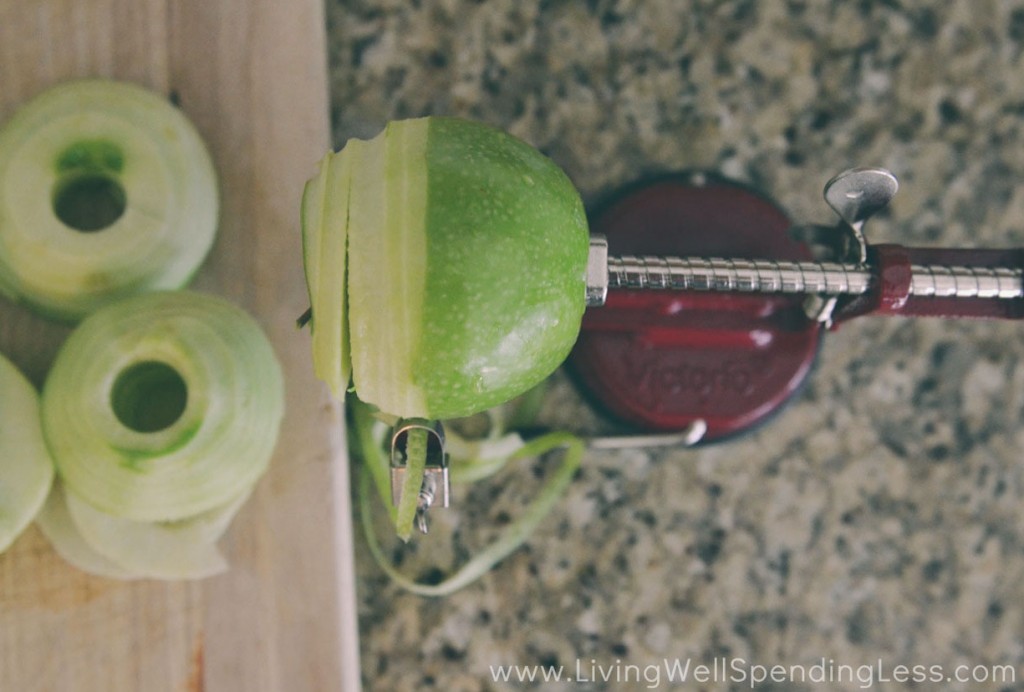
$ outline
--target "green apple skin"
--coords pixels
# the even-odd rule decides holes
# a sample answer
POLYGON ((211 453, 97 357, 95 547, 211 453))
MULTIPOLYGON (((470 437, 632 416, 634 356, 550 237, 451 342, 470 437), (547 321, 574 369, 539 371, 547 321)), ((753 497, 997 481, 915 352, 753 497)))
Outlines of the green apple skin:
POLYGON ((449 418, 469 415, 513 399, 550 375, 566 358, 577 337, 585 305, 585 280, 589 235, 584 208, 576 188, 559 167, 528 144, 500 130, 475 122, 452 118, 430 118, 427 133, 426 281, 424 291, 421 340, 412 373, 427 402, 426 418, 449 418))

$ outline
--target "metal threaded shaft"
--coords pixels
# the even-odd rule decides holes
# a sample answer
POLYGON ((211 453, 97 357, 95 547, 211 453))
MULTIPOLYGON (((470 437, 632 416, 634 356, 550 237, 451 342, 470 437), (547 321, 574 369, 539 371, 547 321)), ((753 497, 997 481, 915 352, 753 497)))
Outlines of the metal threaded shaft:
MULTIPOLYGON (((826 262, 797 262, 686 257, 624 256, 607 258, 608 288, 639 288, 685 290, 728 291, 755 293, 794 293, 828 295, 860 295, 870 290, 874 278, 870 270, 864 266, 826 262)), ((910 293, 915 296, 969 298, 973 297, 1011 299, 1024 297, 1024 270, 1017 268, 956 267, 912 265, 910 293)))
POLYGON ((911 294, 917 296, 951 297, 966 298, 970 297, 1010 299, 1021 298, 1024 294, 1024 271, 1018 268, 949 267, 930 265, 911 265, 912 277, 911 294))

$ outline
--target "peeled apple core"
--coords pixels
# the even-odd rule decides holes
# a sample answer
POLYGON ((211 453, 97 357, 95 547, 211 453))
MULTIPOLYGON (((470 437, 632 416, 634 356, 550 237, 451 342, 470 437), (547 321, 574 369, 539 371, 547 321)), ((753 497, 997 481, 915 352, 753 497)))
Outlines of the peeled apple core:
POLYGON ((318 174, 307 183, 301 208, 305 270, 312 311, 313 359, 316 372, 340 398, 351 382, 360 399, 392 415, 433 419, 466 416, 505 402, 545 379, 564 360, 575 341, 585 304, 585 273, 589 239, 585 215, 578 193, 561 169, 526 143, 489 126, 461 119, 433 117, 392 122, 373 140, 350 140, 341 151, 323 158, 318 174))
POLYGON ((46 380, 42 398, 42 432, 60 475, 37 519, 39 527, 66 561, 88 572, 113 578, 198 579, 222 572, 228 565, 216 544, 265 471, 275 447, 284 407, 282 372, 271 345, 257 323, 240 308, 216 296, 184 291, 147 293, 107 305, 86 318, 62 346, 46 380))
POLYGON ((111 517, 138 522, 180 522, 229 504, 249 491, 267 467, 275 445, 284 407, 282 372, 273 350, 258 324, 240 308, 216 296, 186 291, 146 293, 107 306, 87 317, 63 344, 47 378, 42 395, 43 430, 67 492, 111 517))
POLYGON ((200 135, 185 115, 162 96, 132 84, 96 78, 62 83, 31 99, 0 128, 0 293, 48 316, 75 322, 105 304, 140 292, 181 288, 190 280, 212 245, 218 223, 219 197, 213 162, 200 135))

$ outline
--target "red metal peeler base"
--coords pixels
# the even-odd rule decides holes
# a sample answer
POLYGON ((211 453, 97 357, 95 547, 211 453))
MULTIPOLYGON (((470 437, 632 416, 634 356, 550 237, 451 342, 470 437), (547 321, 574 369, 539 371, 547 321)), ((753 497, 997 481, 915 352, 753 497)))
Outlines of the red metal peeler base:
MULTIPOLYGON (((774 413, 798 390, 813 366, 821 336, 821 326, 805 314, 801 296, 704 292, 611 289, 603 308, 588 311, 568 365, 582 388, 604 412, 640 430, 681 430, 699 418, 708 424, 704 442, 720 439, 750 429, 774 413)), ((789 236, 791 221, 773 202, 744 186, 710 174, 694 173, 660 178, 632 186, 613 196, 592 215, 591 232, 607 236, 610 253, 617 255, 667 255, 803 261, 811 259, 810 248, 789 236)))

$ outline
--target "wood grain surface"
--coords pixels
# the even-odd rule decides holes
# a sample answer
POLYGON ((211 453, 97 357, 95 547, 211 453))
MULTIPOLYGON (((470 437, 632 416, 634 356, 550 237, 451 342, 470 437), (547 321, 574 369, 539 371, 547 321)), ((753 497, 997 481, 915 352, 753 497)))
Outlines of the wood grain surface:
MULTIPOLYGON (((359 683, 348 474, 340 409, 312 375, 307 333, 295 329, 295 319, 306 307, 297 219, 302 186, 330 144, 324 22, 322 0, 0 0, 0 124, 27 100, 49 86, 74 77, 101 76, 137 82, 173 98, 196 125, 210 147, 220 176, 222 207, 218 239, 192 288, 218 293, 243 306, 261 322, 280 357, 286 376, 287 410, 280 441, 269 471, 221 544, 232 566, 226 575, 191 583, 119 582, 84 575, 62 561, 33 526, 0 559, 0 691, 246 691, 357 690, 359 683)), ((0 299, 0 347, 38 386, 68 330, 0 299)))

